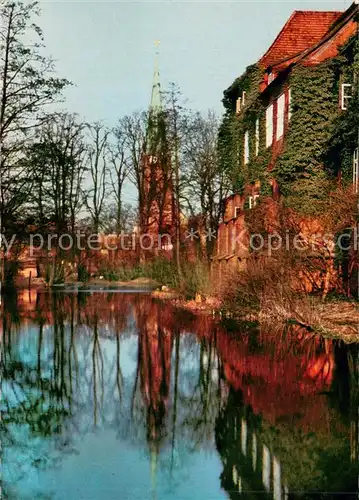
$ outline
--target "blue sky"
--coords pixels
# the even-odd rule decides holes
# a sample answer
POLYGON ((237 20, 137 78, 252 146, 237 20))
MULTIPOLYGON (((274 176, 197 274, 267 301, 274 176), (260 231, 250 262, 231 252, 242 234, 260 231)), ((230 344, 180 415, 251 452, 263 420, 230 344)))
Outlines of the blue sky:
POLYGON ((39 23, 43 30, 48 53, 54 57, 58 74, 71 80, 76 85, 66 92, 66 108, 90 121, 101 120, 110 126, 115 124, 118 117, 148 107, 150 97, 154 55, 154 40, 160 39, 160 70, 162 87, 166 87, 171 80, 177 82, 188 101, 188 106, 199 110, 214 109, 221 114, 222 109, 221 100, 223 91, 250 64, 256 61, 266 50, 288 18, 293 10, 343 10, 351 4, 348 0, 324 1, 226 1, 200 1, 190 0, 182 2, 168 0, 156 1, 60 1, 49 0, 40 2, 42 13, 39 23))

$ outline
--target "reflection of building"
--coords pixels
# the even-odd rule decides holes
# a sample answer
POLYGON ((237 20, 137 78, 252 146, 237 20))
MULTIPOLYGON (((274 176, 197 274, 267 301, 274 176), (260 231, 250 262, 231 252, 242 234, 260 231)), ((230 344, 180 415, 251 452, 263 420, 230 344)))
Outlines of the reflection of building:
POLYGON ((268 422, 274 425, 283 418, 292 417, 297 414, 296 425, 301 427, 305 431, 322 428, 322 416, 327 407, 325 400, 314 396, 330 388, 332 381, 335 367, 331 343, 326 344, 318 339, 305 338, 301 341, 296 338, 296 334, 292 335, 288 333, 286 339, 282 339, 280 346, 276 345, 275 340, 267 337, 255 339, 255 331, 247 335, 242 335, 241 342, 225 334, 218 339, 217 348, 223 363, 223 369, 226 380, 234 390, 242 391, 244 403, 251 406, 256 414, 262 414, 268 422), (302 405, 306 405, 306 412, 298 412, 302 405), (277 352, 272 352, 275 347, 277 352))
MULTIPOLYGON (((315 496, 326 491, 329 499, 334 492, 347 492, 346 498, 356 498, 358 466, 358 462, 351 459, 350 444, 347 433, 337 434, 333 429, 325 435, 310 433, 301 433, 296 426, 295 419, 282 422, 276 426, 269 425, 261 415, 255 415, 250 407, 244 404, 240 394, 230 391, 227 408, 221 413, 217 422, 216 443, 222 459, 223 469, 221 480, 223 488, 229 492, 231 498, 238 498, 238 493, 245 494, 245 498, 265 498, 284 499, 291 498, 293 494, 315 496)), ((329 425, 335 426, 338 414, 331 412, 329 425)))
MULTIPOLYGON (((226 407, 220 413, 216 426, 216 442, 223 464, 222 485, 229 493, 231 498, 237 498, 240 492, 247 498, 257 498, 261 492, 261 498, 287 499, 301 492, 308 495, 326 491, 330 499, 333 492, 347 492, 346 498, 357 498, 358 457, 357 452, 358 427, 356 406, 354 396, 357 390, 356 381, 352 381, 351 395, 346 395, 346 386, 351 377, 351 353, 358 354, 355 345, 354 350, 331 344, 332 366, 336 362, 341 371, 332 371, 329 379, 322 352, 308 359, 308 355, 304 355, 302 376, 293 377, 293 373, 288 372, 289 378, 279 368, 267 364, 265 352, 262 361, 258 355, 255 363, 251 364, 250 353, 241 359, 228 361, 232 368, 227 367, 231 388, 226 407), (347 415, 342 411, 354 403, 352 411, 347 415), (273 390, 280 383, 284 391, 273 390), (342 400, 350 396, 352 403, 342 400), (311 394, 309 390, 311 384, 313 388, 311 394)), ((290 362, 295 365, 295 357, 289 353, 290 362)))

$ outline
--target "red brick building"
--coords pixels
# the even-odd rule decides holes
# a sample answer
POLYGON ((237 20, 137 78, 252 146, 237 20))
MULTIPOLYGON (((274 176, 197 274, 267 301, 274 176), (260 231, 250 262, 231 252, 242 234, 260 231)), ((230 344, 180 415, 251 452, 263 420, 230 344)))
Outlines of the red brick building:
MULTIPOLYGON (((221 134, 225 137, 226 145, 223 151, 227 167, 238 176, 247 176, 241 189, 234 188, 233 194, 224 201, 224 213, 222 222, 219 227, 216 252, 213 261, 213 267, 221 272, 226 269, 240 269, 245 263, 248 252, 249 233, 246 229, 245 212, 253 208, 261 198, 266 177, 266 194, 277 200, 282 189, 272 172, 278 159, 286 149, 287 132, 301 115, 295 111, 300 108, 303 97, 292 91, 292 74, 299 68, 315 68, 329 60, 336 58, 344 46, 354 40, 357 32, 357 21, 358 5, 354 4, 344 12, 295 11, 263 56, 229 87, 224 93, 223 103, 225 107, 224 124, 221 134), (235 153, 230 156, 227 149, 230 142, 235 153), (254 173, 248 181, 248 173, 251 168, 254 173), (235 135, 232 131, 234 127, 240 132, 235 135)), ((338 114, 346 110, 354 88, 355 80, 348 83, 342 73, 338 78, 336 95, 333 100, 333 108, 338 114)), ((353 149, 353 179, 358 183, 358 171, 357 150, 353 149)), ((329 125, 323 117, 322 129, 329 125)), ((311 131, 311 123, 308 123, 308 131, 311 131)), ((315 92, 310 99, 316 99, 315 92)), ((322 119, 315 116, 313 120, 322 119)), ((301 149, 301 143, 296 148, 301 149)))

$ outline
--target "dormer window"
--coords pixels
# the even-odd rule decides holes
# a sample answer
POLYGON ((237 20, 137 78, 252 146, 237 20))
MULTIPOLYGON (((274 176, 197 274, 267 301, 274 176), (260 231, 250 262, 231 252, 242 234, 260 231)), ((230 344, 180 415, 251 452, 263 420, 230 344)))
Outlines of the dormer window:
POLYGON ((246 101, 246 91, 243 91, 242 94, 242 96, 237 98, 236 103, 236 114, 238 115, 242 110, 245 105, 246 101))

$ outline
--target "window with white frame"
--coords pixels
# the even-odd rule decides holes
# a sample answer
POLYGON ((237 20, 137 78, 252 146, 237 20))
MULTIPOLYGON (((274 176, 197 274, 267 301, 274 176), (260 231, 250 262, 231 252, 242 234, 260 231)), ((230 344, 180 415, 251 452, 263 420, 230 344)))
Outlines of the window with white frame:
POLYGON ((157 156, 149 156, 149 164, 156 164, 157 162, 157 156))
POLYGON ((259 197, 259 194, 256 194, 252 196, 249 196, 249 209, 250 209, 254 208, 257 204, 257 201, 259 197))
POLYGON ((237 218, 240 214, 240 208, 241 207, 237 206, 236 205, 234 213, 234 217, 237 218))
POLYGON ((255 125, 255 155, 258 156, 259 152, 259 143, 260 139, 259 128, 259 120, 257 117, 255 125))
POLYGON ((244 107, 246 103, 246 91, 243 91, 242 94, 242 106, 244 107))
POLYGON ((239 97, 236 102, 236 114, 239 114, 241 110, 241 101, 242 101, 241 97, 239 97))
POLYGON ((244 137, 244 164, 246 165, 249 161, 249 133, 250 132, 246 131, 244 137))
POLYGON ((284 133, 284 126, 285 106, 285 93, 281 94, 277 100, 277 121, 276 134, 276 138, 278 139, 282 137, 284 133))
POLYGON ((357 147, 354 151, 353 158, 353 180, 354 192, 357 193, 358 193, 359 183, 359 150, 357 147))
POLYGON ((343 110, 347 110, 349 101, 352 97, 351 91, 352 89, 352 85, 348 83, 343 83, 341 84, 340 101, 340 108, 343 110))
POLYGON ((273 104, 272 104, 266 108, 266 147, 268 147, 272 145, 273 139, 273 104))
POLYGON ((291 88, 289 88, 288 91, 288 123, 291 119, 292 113, 292 101, 291 88))

